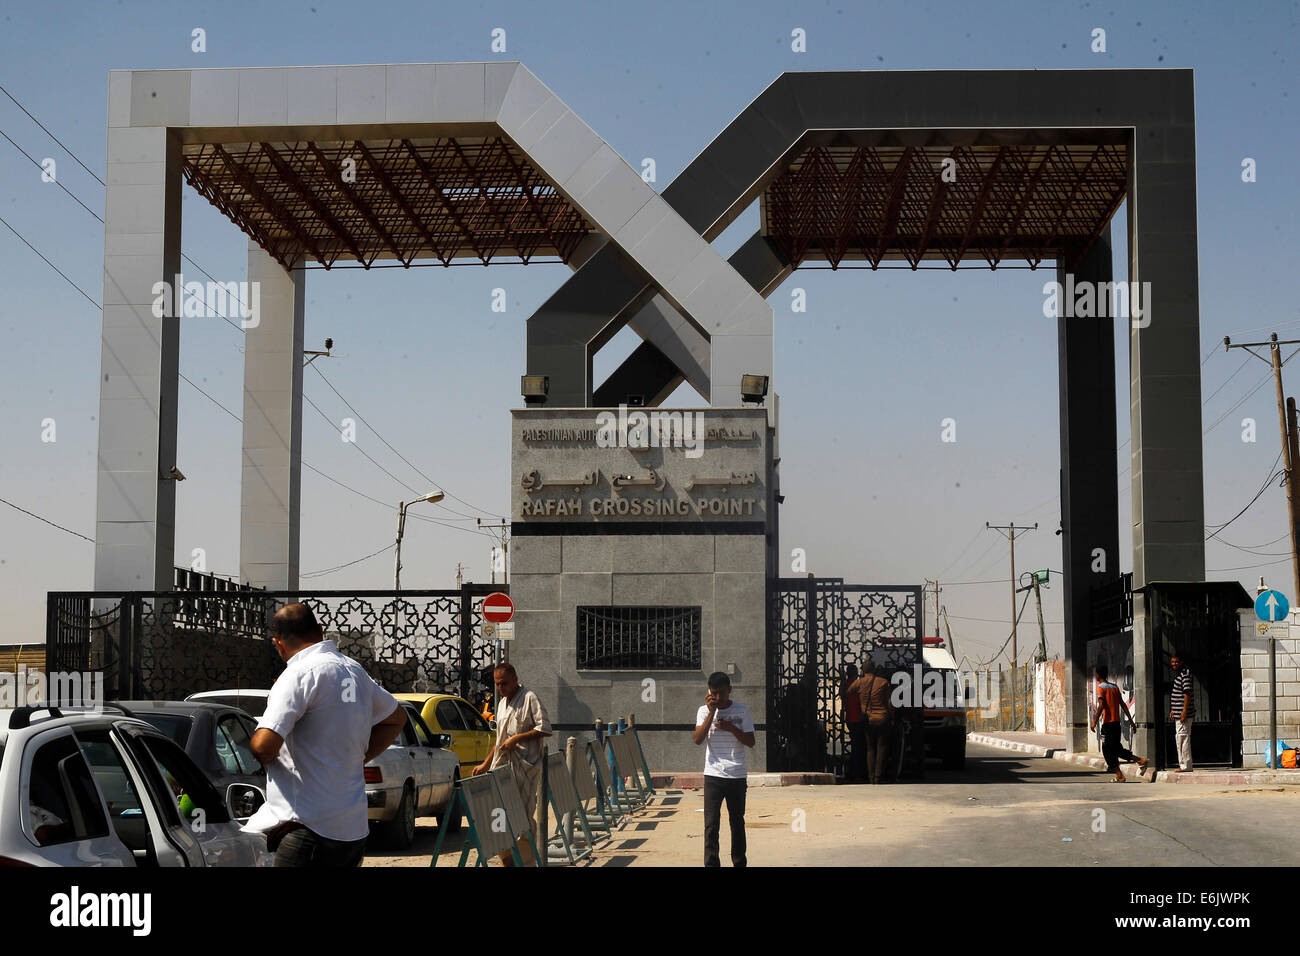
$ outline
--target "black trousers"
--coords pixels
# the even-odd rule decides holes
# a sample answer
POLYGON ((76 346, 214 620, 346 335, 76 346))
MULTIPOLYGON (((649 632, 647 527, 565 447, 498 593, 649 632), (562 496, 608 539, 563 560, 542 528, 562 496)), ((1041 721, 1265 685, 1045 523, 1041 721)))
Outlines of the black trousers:
POLYGON ((1107 765, 1107 770, 1111 772, 1118 771, 1121 758, 1128 762, 1137 763, 1139 758, 1123 747, 1121 734, 1122 726, 1118 720, 1113 722, 1103 722, 1101 726, 1102 734, 1102 753, 1107 765))
POLYGON ((734 867, 746 867, 746 838, 744 826, 744 817, 747 783, 744 778, 725 778, 707 775, 704 778, 704 809, 705 827, 704 866, 709 867, 719 867, 719 839, 721 808, 726 801, 731 837, 731 859, 734 867))
POLYGON ((848 771, 848 778, 850 782, 862 782, 865 778, 865 771, 867 760, 866 721, 862 719, 849 724, 850 732, 850 747, 848 771))
POLYGON ((888 762, 893 736, 893 721, 887 718, 862 721, 866 726, 868 772, 871 784, 878 784, 888 777, 888 762))
POLYGON ((341 841, 325 838, 306 828, 301 828, 284 835, 275 852, 274 867, 303 867, 324 868, 359 867, 363 859, 366 842, 365 838, 355 841, 341 841))

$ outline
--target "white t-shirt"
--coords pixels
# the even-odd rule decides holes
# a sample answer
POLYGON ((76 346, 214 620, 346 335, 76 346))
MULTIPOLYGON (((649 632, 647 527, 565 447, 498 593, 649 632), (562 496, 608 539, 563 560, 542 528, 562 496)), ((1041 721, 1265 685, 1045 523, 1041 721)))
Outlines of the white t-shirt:
POLYGON ((271 689, 264 713, 256 726, 278 733, 285 741, 276 759, 267 765, 267 799, 245 826, 250 831, 266 831, 285 821, 297 821, 324 838, 351 842, 368 836, 367 809, 363 766, 372 728, 399 707, 396 699, 372 680, 360 664, 340 653, 332 640, 324 640, 294 653, 271 689))
MULTIPOLYGON (((752 733, 755 727, 749 710, 745 705, 732 700, 727 708, 715 710, 714 721, 710 726, 705 742, 706 750, 704 774, 708 776, 743 779, 747 776, 745 746, 732 732, 718 727, 717 719, 725 719, 742 731, 752 733)), ((696 727, 702 726, 708 718, 708 705, 701 705, 697 712, 696 727)))

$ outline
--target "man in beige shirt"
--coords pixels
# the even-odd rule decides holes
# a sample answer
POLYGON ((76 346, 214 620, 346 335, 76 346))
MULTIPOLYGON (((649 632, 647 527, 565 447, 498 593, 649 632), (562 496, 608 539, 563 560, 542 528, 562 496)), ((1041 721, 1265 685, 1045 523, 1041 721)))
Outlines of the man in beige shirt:
MULTIPOLYGON (((472 776, 509 765, 522 797, 529 820, 534 820, 539 796, 543 759, 544 739, 553 734, 547 713, 536 694, 521 685, 514 666, 507 662, 498 665, 494 670, 494 681, 500 700, 497 716, 497 740, 485 760, 475 768, 472 776)), ((525 865, 533 862, 531 849, 526 839, 521 838, 518 843, 525 865)), ((503 854, 499 857, 504 865, 512 865, 511 854, 503 854)))

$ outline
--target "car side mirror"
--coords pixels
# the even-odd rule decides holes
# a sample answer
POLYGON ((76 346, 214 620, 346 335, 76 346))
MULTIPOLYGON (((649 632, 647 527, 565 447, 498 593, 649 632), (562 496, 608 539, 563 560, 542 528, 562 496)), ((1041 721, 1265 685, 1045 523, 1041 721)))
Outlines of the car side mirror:
POLYGON ((449 748, 452 744, 452 737, 450 734, 442 733, 433 735, 433 746, 439 748, 449 748))
POLYGON ((225 805, 232 818, 242 825, 266 802, 266 794, 259 788, 250 784, 236 783, 229 786, 225 795, 225 805))

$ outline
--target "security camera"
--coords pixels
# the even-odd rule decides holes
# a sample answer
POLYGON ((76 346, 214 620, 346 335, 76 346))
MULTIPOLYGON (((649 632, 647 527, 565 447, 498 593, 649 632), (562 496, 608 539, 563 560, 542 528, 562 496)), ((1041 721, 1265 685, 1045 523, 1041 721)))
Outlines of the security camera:
POLYGON ((181 481, 186 480, 182 472, 177 467, 172 466, 169 471, 167 477, 172 480, 181 481))

